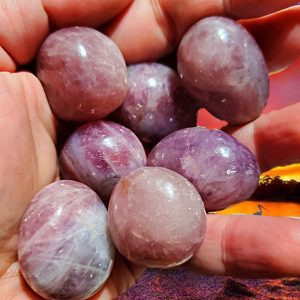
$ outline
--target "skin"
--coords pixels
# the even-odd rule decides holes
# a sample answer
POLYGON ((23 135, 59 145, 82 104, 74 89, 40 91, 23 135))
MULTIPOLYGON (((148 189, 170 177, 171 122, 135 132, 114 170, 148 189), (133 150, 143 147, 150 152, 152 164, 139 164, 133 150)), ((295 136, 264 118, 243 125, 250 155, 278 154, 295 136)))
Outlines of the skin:
MULTIPOLYGON (((35 56, 41 43, 49 33, 49 28, 59 28, 69 25, 77 24, 98 27, 105 23, 103 29, 120 47, 128 63, 155 59, 163 56, 176 47, 182 35, 193 22, 210 15, 226 15, 239 19, 272 14, 262 18, 243 21, 256 37, 266 56, 269 70, 274 71, 291 63, 300 53, 300 7, 295 7, 278 12, 298 1, 273 1, 269 0, 225 1, 183 0, 180 6, 176 5, 174 0, 117 1, 77 0, 3 0, 0 4, 0 139, 1 146, 0 171, 1 210, 0 215, 0 299, 41 299, 32 293, 20 276, 16 257, 18 226, 22 215, 27 205, 35 193, 45 185, 55 180, 57 173, 55 145, 58 125, 48 106, 44 92, 38 80, 32 74, 21 72, 12 74, 4 71, 15 72, 18 66, 30 62, 35 56)), ((295 219, 255 216, 240 216, 208 215, 208 229, 204 243, 188 266, 206 274, 227 274, 243 276, 300 276, 299 254, 300 250, 300 221, 295 219)), ((300 135, 299 119, 300 102, 263 116, 251 123, 239 128, 230 128, 226 129, 249 147, 257 157, 262 170, 266 170, 276 165, 299 161, 300 135)), ((105 286, 93 299, 109 299, 115 297, 134 283, 143 270, 118 256, 112 275, 105 286)))

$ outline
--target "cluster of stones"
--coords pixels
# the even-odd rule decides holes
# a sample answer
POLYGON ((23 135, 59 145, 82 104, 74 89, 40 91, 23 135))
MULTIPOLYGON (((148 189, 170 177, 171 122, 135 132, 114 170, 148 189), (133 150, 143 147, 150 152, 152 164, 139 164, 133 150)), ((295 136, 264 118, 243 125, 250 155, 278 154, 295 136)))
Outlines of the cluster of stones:
POLYGON ((98 291, 109 277, 114 261, 115 248, 130 261, 144 266, 165 268, 182 264, 192 257, 203 241, 206 229, 206 212, 222 209, 249 197, 257 187, 259 176, 259 169, 253 154, 234 138, 221 131, 196 127, 196 112, 199 107, 205 107, 214 115, 234 125, 248 122, 258 117, 266 104, 269 89, 268 74, 262 53, 249 33, 238 23, 224 17, 209 17, 198 22, 184 35, 178 49, 178 74, 169 67, 156 63, 141 63, 127 67, 120 50, 108 37, 91 28, 71 27, 54 32, 43 43, 37 58, 37 74, 43 85, 50 105, 55 115, 61 120, 84 123, 69 136, 59 156, 60 175, 63 179, 46 187, 35 196, 24 215, 20 228, 18 255, 22 274, 33 290, 46 299, 87 299, 98 291), (143 146, 156 144, 147 156, 143 146))

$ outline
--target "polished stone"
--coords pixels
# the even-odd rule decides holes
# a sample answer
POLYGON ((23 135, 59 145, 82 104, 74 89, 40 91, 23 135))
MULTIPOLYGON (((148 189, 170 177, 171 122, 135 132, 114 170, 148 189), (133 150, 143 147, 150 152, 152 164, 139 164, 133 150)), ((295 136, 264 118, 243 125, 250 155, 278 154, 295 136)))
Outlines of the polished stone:
POLYGON ((108 201, 112 190, 121 177, 138 168, 146 166, 146 156, 145 151, 140 141, 132 131, 123 126, 113 122, 107 121, 95 121, 83 125, 73 132, 63 147, 59 158, 61 176, 65 179, 72 179, 86 184, 98 193, 103 201, 108 201))
POLYGON ((165 136, 179 129, 196 125, 196 110, 192 101, 185 90, 181 81, 175 71, 168 67, 158 63, 140 63, 128 67, 128 92, 122 105, 118 109, 115 114, 120 122, 134 131, 141 140, 146 143, 153 143, 158 141, 165 136))
POLYGON ((48 36, 44 42, 39 52, 37 59, 37 76, 41 81, 45 90, 49 103, 56 116, 64 120, 83 121, 90 121, 99 119, 106 116, 117 108, 123 101, 127 91, 127 71, 125 61, 118 47, 107 37, 98 31, 90 28, 80 27, 69 27, 57 31, 48 36))
POLYGON ((42 189, 33 199, 23 217, 20 228, 18 250, 18 258, 22 274, 31 288, 38 294, 47 299, 63 299, 82 300, 88 298, 101 288, 108 277, 112 268, 114 257, 114 248, 108 232, 106 208, 97 195, 88 187, 80 183, 72 181, 58 181, 42 189))
POLYGON ((220 130, 211 130, 200 127, 194 127, 181 130, 171 134, 163 139, 153 148, 148 157, 148 165, 164 167, 177 172, 187 178, 196 187, 204 202, 206 210, 211 211, 223 209, 232 204, 245 200, 250 197, 257 187, 260 173, 257 163, 253 154, 243 145, 231 136, 220 130))
POLYGON ((181 264, 191 258, 194 252, 198 249, 204 238, 206 227, 206 215, 203 203, 199 194, 192 184, 179 174, 164 168, 146 167, 133 171, 121 179, 114 189, 109 205, 108 212, 108 217, 109 227, 114 243, 119 251, 129 260, 147 267, 159 267, 163 268, 170 267, 181 264))
POLYGON ((266 104, 269 93, 269 84, 268 73, 264 58, 262 53, 254 39, 244 27, 238 23, 230 19, 222 17, 209 17, 201 20, 192 26, 183 37, 178 50, 178 71, 188 92, 197 100, 200 107, 204 107, 215 116, 232 124, 241 124, 251 121, 259 116, 262 112, 266 104))

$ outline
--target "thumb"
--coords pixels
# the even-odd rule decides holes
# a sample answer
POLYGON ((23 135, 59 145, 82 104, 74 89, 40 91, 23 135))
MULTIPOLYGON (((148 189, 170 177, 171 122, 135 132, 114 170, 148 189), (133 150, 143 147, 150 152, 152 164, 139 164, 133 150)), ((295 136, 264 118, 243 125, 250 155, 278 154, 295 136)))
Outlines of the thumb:
POLYGON ((300 146, 300 129, 299 125, 300 103, 296 103, 281 109, 272 111, 265 115, 263 115, 254 121, 242 127, 237 127, 225 128, 225 131, 231 134, 250 149, 253 152, 257 159, 262 171, 266 171, 277 166, 300 162, 300 156, 299 152, 300 146))

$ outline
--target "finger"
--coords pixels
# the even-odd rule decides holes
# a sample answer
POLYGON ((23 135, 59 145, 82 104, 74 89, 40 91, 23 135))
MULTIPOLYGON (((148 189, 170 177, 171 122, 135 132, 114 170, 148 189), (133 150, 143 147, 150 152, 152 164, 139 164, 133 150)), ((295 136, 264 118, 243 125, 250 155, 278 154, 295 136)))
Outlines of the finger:
POLYGON ((163 14, 171 20, 173 24, 176 24, 176 30, 179 36, 180 36, 195 22, 205 17, 215 15, 221 15, 229 17, 233 17, 237 19, 259 17, 288 7, 299 2, 294 0, 283 0, 279 1, 267 0, 248 0, 244 1, 236 0, 215 0, 211 1, 197 0, 187 0, 181 1, 181 5, 176 5, 177 0, 161 0, 159 1, 163 14))
POLYGON ((225 275, 255 277, 267 277, 300 276, 300 261, 299 257, 300 249, 300 220, 290 218, 278 217, 246 216, 209 215, 206 236, 203 243, 200 248, 189 263, 191 267, 203 273, 218 275, 225 275))
POLYGON ((270 76, 270 94, 267 105, 263 112, 265 114, 273 110, 277 110, 282 108, 299 102, 300 96, 299 82, 300 74, 300 55, 299 58, 285 69, 280 72, 276 72, 270 76))
POLYGON ((157 1, 143 0, 141 1, 134 1, 129 8, 118 17, 114 21, 110 23, 105 32, 111 37, 120 48, 127 62, 132 63, 148 60, 154 60, 163 56, 168 53, 176 47, 180 39, 189 26, 198 20, 206 16, 224 14, 224 8, 221 0, 205 1, 187 0, 181 1, 179 6, 175 1, 157 1))
POLYGON ((2 71, 11 72, 15 72, 16 70, 16 65, 12 58, 8 55, 6 51, 0 46, 0 70, 2 71))
POLYGON ((7 269, 6 273, 1 276, 0 281, 0 299, 21 300, 42 300, 42 298, 40 297, 31 290, 23 278, 19 270, 19 265, 16 261, 7 269))
POLYGON ((4 0, 0 2, 0 45, 6 52, 1 51, 0 62, 0 70, 14 70, 12 59, 18 64, 26 64, 34 57, 38 48, 48 32, 48 22, 47 15, 42 6, 41 1, 31 0, 24 1, 25 0, 4 0), (12 58, 6 57, 6 53, 12 58))
POLYGON ((288 6, 298 1, 280 1, 280 5, 277 1, 260 1, 256 0, 240 1, 227 1, 215 0, 211 1, 197 0, 184 0, 180 2, 180 6, 175 0, 163 0, 157 1, 143 0, 133 2, 130 7, 114 20, 108 27, 106 32, 117 44, 121 49, 127 61, 131 63, 147 60, 153 60, 163 56, 176 47, 182 36, 192 24, 201 19, 208 16, 217 15, 243 17, 246 11, 255 11, 251 14, 257 16, 267 12, 269 13, 288 6))
POLYGON ((233 17, 237 19, 254 18, 263 16, 283 9, 298 3, 298 1, 292 0, 282 0, 278 1, 270 0, 248 0, 244 1, 236 0, 224 0, 225 11, 227 15, 233 17))
POLYGON ((93 0, 43 0, 44 7, 48 14, 51 24, 55 27, 63 27, 72 25, 91 26, 95 27, 106 22, 110 20, 120 13, 123 9, 127 7, 133 0, 109 0, 105 1, 93 0))
POLYGON ((237 127, 225 128, 224 130, 231 134, 250 149, 256 157, 262 171, 265 171, 277 166, 282 166, 294 163, 300 162, 300 155, 299 151, 300 147, 300 129, 299 125, 300 103, 296 103, 287 107, 277 110, 272 111, 265 115, 260 116, 258 119, 241 127, 237 127))
POLYGON ((269 71, 276 71, 284 68, 300 56, 300 6, 296 6, 265 17, 253 20, 245 20, 241 22, 253 35, 258 43, 263 52, 268 65, 269 71))

